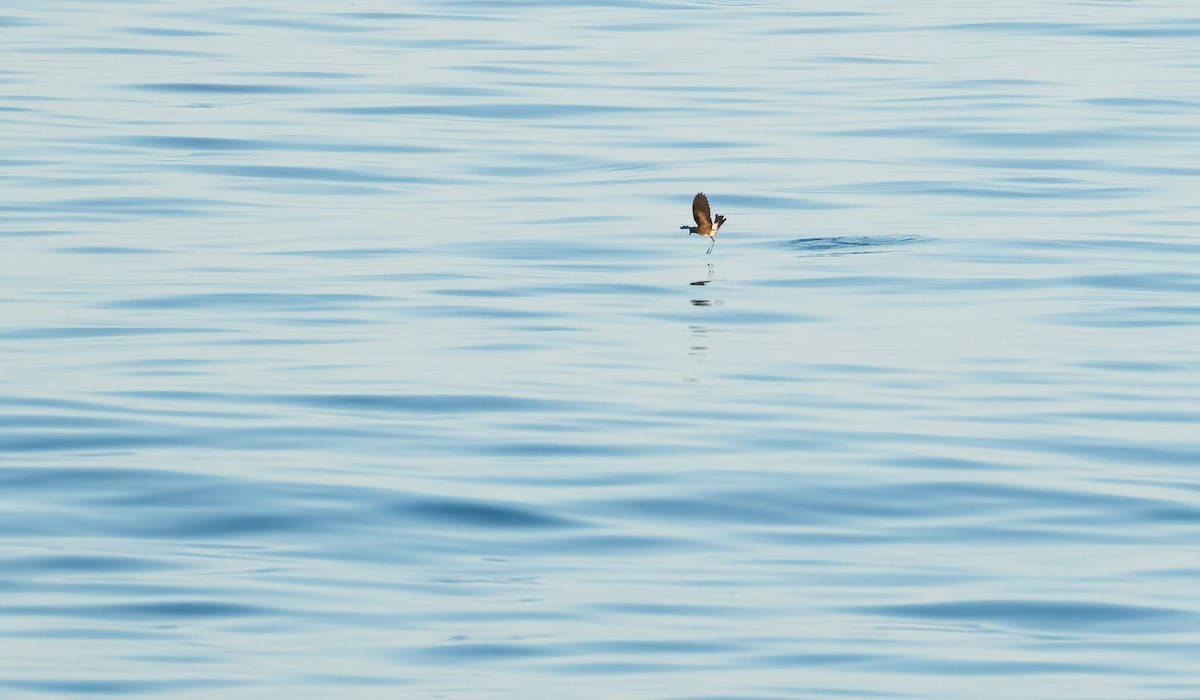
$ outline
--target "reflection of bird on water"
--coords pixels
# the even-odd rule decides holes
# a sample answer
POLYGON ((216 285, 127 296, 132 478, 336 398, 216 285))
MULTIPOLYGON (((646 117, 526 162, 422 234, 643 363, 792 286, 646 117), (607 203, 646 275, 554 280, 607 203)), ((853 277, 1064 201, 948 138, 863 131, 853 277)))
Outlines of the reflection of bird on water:
POLYGON ((695 195, 692 206, 693 216, 697 226, 682 226, 681 229, 689 230, 689 233, 709 237, 711 241, 707 254, 711 253, 714 245, 717 232, 727 218, 722 215, 717 215, 714 222, 712 217, 708 200, 704 193, 700 192, 695 195))
MULTIPOLYGON (((709 262, 707 279, 695 281, 690 283, 691 286, 705 286, 715 280, 715 267, 709 262)), ((695 306, 719 306, 724 303, 719 300, 694 298, 690 302, 695 306)))
POLYGON ((690 283, 691 286, 704 286, 715 280, 715 269, 711 262, 707 264, 708 271, 707 278, 702 280, 695 281, 690 283))

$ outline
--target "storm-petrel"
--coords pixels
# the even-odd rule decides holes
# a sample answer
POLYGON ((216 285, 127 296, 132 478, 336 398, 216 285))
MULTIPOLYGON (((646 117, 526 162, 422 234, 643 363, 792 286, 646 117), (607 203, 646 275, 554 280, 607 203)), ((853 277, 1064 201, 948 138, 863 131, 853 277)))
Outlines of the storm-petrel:
POLYGON ((709 237, 711 241, 707 254, 711 253, 714 245, 716 234, 727 218, 722 215, 717 215, 714 221, 711 215, 709 203, 705 194, 701 192, 695 195, 692 205, 693 216, 697 226, 682 226, 681 229, 689 230, 689 233, 709 237))

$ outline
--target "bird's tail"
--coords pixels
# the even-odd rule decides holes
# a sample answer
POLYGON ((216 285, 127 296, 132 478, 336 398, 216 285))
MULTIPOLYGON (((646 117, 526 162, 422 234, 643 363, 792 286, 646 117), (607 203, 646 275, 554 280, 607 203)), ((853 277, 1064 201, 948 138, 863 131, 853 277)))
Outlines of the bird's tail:
POLYGON ((726 216, 717 214, 715 218, 715 224, 718 228, 724 224, 726 220, 726 216))

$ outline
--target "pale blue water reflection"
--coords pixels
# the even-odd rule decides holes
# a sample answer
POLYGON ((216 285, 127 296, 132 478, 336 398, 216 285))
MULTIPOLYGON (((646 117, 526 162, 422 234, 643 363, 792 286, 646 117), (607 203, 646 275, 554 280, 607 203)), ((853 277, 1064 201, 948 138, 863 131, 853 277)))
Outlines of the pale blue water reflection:
POLYGON ((359 3, 351 10, 322 3, 83 3, 54 0, 0 10, 0 363, 0 685, 6 697, 880 698, 1194 698, 1200 695, 1199 479, 1200 218, 1195 200, 1200 15, 1184 4, 1115 2, 808 6, 680 1, 359 3), (729 219, 714 248, 678 230, 698 189, 729 219))

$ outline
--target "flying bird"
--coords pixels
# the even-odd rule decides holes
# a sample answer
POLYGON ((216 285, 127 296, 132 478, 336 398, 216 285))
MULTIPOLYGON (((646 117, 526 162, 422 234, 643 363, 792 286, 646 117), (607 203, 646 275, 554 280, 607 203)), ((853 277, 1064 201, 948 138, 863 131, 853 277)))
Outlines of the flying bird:
POLYGON ((697 226, 682 226, 681 229, 689 230, 689 235, 694 234, 709 237, 711 241, 707 254, 711 253, 714 245, 717 232, 727 218, 722 215, 717 215, 714 221, 712 217, 708 200, 705 194, 701 192, 695 195, 692 205, 693 217, 697 226))

